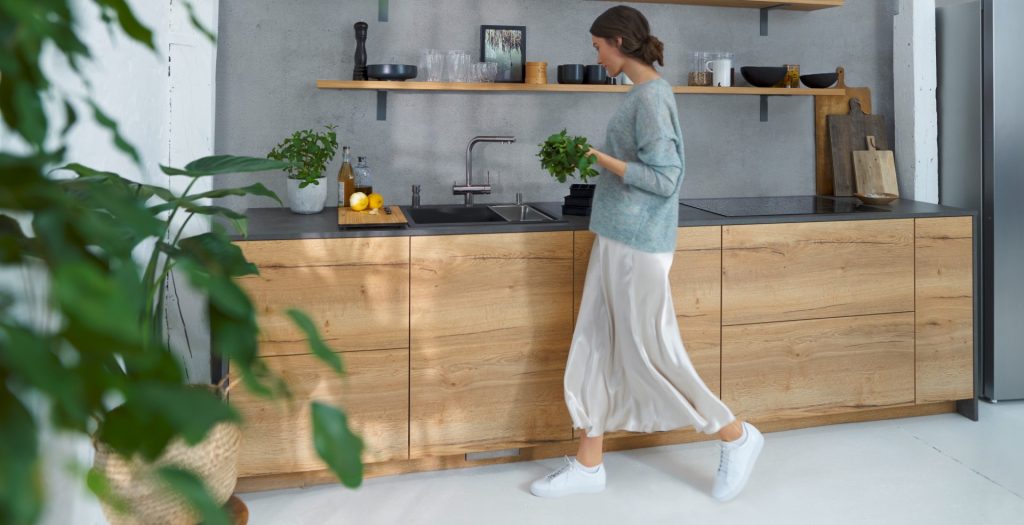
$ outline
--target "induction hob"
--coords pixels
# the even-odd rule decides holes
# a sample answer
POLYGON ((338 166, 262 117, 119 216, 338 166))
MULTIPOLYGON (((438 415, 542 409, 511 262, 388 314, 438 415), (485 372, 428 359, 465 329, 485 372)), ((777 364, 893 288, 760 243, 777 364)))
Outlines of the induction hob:
POLYGON ((831 197, 811 196, 751 197, 731 198, 683 199, 679 203, 719 215, 729 217, 792 215, 834 214, 867 212, 889 212, 887 208, 865 205, 853 200, 836 200, 831 197))

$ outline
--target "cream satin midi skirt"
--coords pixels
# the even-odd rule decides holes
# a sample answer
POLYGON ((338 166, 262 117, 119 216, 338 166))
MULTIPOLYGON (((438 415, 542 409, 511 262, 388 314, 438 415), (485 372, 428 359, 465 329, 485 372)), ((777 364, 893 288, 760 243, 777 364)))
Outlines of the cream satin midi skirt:
POLYGON ((673 253, 648 253, 598 235, 593 246, 585 281, 581 305, 572 341, 564 378, 565 398, 574 426, 595 437, 611 431, 656 432, 691 426, 702 433, 713 434, 734 420, 734 415, 708 388, 695 371, 682 342, 671 297, 669 271, 673 261, 673 253))

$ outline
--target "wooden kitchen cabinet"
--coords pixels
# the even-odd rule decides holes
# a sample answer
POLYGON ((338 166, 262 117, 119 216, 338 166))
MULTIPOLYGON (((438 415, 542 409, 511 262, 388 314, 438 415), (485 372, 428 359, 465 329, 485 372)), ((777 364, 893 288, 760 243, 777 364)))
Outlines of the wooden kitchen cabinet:
POLYGON ((379 237, 372 238, 324 239, 238 242, 246 257, 260 269, 260 275, 242 278, 238 281, 249 294, 257 308, 257 321, 260 327, 260 353, 265 356, 302 354, 310 352, 304 334, 285 313, 290 308, 300 308, 314 320, 328 346, 343 351, 408 348, 409 276, 409 237, 379 237))
POLYGON ((722 257, 722 325, 734 325, 914 311, 914 219, 845 221, 723 226, 722 257))
POLYGON ((914 312, 728 326, 722 328, 722 399, 740 419, 774 420, 824 415, 858 409, 890 407, 914 403, 914 312))
POLYGON ((411 337, 410 458, 519 447, 571 439, 571 422, 564 404, 563 376, 572 330, 572 232, 551 232, 411 237, 411 337))
POLYGON ((960 217, 916 219, 915 250, 916 280, 916 397, 918 404, 939 401, 974 398, 973 260, 973 228, 972 217, 960 217))
POLYGON ((350 427, 364 440, 363 462, 370 463, 407 458, 408 436, 408 349, 390 349, 342 353, 346 374, 339 376, 313 355, 276 356, 264 359, 269 368, 284 379, 293 395, 293 399, 267 399, 256 396, 243 388, 232 390, 229 403, 244 417, 243 434, 238 469, 239 477, 281 474, 327 469, 326 465, 319 459, 313 446, 310 402, 317 401, 340 407, 347 414, 350 427))

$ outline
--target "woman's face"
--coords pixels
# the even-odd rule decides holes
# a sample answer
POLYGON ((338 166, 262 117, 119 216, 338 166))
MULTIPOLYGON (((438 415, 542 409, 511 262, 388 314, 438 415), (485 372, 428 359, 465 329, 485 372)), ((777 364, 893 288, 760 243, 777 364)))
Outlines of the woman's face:
POLYGON ((592 35, 593 46, 598 52, 597 62, 606 68, 608 75, 613 77, 618 75, 622 72, 622 68, 626 58, 619 48, 616 46, 614 41, 611 42, 605 38, 592 35))

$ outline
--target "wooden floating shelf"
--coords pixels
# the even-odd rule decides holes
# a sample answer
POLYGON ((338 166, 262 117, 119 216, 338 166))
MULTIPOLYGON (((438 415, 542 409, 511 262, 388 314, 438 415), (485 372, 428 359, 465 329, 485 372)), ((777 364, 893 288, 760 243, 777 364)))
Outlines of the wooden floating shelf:
POLYGON ((618 2, 629 3, 646 3, 692 5, 721 7, 756 8, 773 8, 789 10, 810 11, 843 6, 844 0, 790 0, 786 1, 772 0, 613 0, 618 2))
MULTIPOLYGON (((633 87, 629 85, 545 84, 500 83, 399 82, 387 81, 361 81, 317 80, 318 89, 392 91, 476 92, 551 92, 574 93, 626 93, 633 87)), ((845 95, 845 88, 814 89, 800 88, 716 87, 675 86, 672 91, 677 94, 782 96, 838 96, 845 95)))

